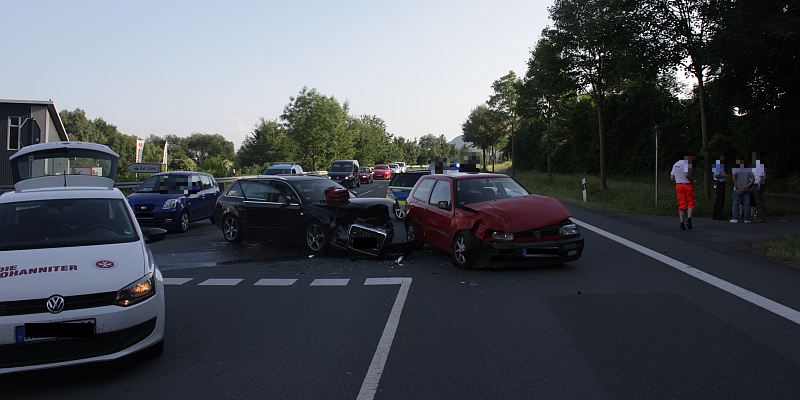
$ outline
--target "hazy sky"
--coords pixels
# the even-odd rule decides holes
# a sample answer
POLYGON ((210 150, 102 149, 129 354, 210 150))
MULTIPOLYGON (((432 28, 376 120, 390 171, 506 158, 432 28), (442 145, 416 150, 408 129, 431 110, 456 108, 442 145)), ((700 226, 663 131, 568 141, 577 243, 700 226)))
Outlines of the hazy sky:
POLYGON ((125 134, 146 138, 151 134, 187 136, 194 132, 223 135, 238 148, 260 119, 278 119, 285 105, 305 86, 349 104, 351 116, 374 115, 385 120, 389 133, 411 139, 430 133, 451 139, 461 134, 461 125, 473 108, 489 99, 492 82, 511 71, 523 77, 530 51, 549 22, 547 9, 553 0, 365 1, 185 1, 52 1, 0 0, 3 17, 0 32, 4 49, 0 72, 0 98, 19 100, 53 100, 58 110, 82 108, 90 120, 101 117, 125 134))

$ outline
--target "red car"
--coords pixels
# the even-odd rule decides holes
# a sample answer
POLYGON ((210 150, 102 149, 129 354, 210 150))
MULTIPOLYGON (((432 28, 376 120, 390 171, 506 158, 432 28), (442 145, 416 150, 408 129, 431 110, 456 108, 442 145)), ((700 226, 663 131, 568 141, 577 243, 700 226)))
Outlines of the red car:
POLYGON ((438 174, 422 177, 416 184, 406 202, 407 216, 418 239, 452 254, 454 265, 463 269, 468 269, 512 262, 529 265, 559 264, 576 260, 580 257, 584 246, 584 239, 580 234, 576 225, 569 220, 570 213, 557 199, 531 194, 513 178, 505 175, 481 173, 454 173, 446 175, 438 174))
POLYGON ((368 184, 373 182, 374 180, 374 174, 371 168, 369 167, 360 167, 359 173, 360 175, 360 179, 361 183, 366 183, 368 184))
POLYGON ((390 179, 392 175, 392 171, 390 167, 386 164, 382 164, 380 165, 376 165, 373 171, 375 175, 375 179, 390 179))

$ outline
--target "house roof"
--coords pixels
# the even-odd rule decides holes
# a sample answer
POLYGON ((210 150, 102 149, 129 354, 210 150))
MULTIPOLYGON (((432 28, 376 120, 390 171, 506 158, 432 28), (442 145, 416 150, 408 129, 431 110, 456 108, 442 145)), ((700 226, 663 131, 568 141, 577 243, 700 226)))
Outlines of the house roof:
POLYGON ((69 141, 69 139, 62 122, 59 114, 55 106, 53 101, 18 100, 0 99, 0 104, 6 103, 13 104, 43 105, 47 107, 55 126, 59 136, 62 141, 69 141))

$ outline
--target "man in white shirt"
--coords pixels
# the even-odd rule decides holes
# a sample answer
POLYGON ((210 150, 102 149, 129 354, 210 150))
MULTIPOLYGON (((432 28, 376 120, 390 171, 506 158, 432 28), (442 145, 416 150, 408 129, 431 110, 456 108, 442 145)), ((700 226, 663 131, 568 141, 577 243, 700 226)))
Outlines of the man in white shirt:
POLYGON ((756 152, 752 153, 754 183, 751 190, 755 198, 755 206, 757 218, 752 221, 756 223, 761 223, 765 222, 766 213, 765 210, 764 196, 765 178, 765 168, 761 161, 757 159, 758 156, 756 152))
POLYGON ((685 156, 684 159, 680 160, 673 165, 670 179, 676 182, 676 188, 678 205, 678 209, 680 220, 680 230, 693 229, 691 220, 694 207, 694 202, 695 198, 693 185, 698 182, 692 179, 690 173, 694 156, 685 156), (687 217, 684 223, 685 217, 687 217))

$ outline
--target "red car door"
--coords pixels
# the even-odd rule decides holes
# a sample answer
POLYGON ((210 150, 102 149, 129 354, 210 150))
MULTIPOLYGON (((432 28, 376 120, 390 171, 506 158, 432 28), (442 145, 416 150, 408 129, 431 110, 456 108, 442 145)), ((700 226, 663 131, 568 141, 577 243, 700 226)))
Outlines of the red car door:
POLYGON ((433 187, 424 216, 424 225, 427 227, 426 236, 430 243, 439 248, 449 251, 451 246, 454 234, 451 222, 453 218, 454 209, 453 204, 452 184, 451 180, 447 178, 438 179, 433 187))

